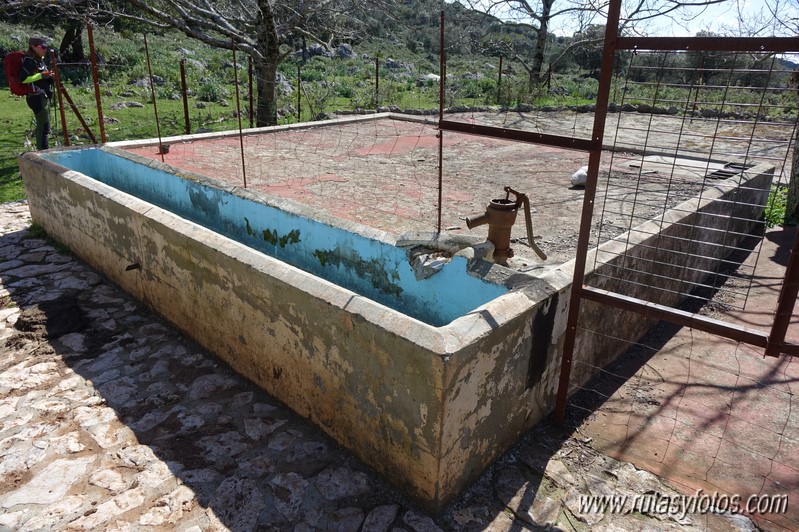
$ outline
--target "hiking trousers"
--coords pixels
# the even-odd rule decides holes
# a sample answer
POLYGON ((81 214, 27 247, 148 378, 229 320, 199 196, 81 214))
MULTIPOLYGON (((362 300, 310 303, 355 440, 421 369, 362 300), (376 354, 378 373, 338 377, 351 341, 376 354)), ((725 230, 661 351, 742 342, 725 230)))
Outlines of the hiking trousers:
POLYGON ((50 110, 49 99, 46 94, 41 92, 26 96, 26 102, 29 107, 34 113, 36 126, 34 134, 36 141, 36 146, 38 150, 49 149, 50 119, 50 110))

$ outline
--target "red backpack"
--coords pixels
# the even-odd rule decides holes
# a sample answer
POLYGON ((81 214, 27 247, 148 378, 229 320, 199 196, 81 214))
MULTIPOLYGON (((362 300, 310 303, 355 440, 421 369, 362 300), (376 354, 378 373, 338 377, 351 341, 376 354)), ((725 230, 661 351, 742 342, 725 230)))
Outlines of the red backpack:
POLYGON ((21 84, 19 79, 22 68, 22 62, 26 52, 20 51, 7 53, 3 60, 6 79, 12 94, 19 96, 24 96, 35 91, 32 84, 21 84))

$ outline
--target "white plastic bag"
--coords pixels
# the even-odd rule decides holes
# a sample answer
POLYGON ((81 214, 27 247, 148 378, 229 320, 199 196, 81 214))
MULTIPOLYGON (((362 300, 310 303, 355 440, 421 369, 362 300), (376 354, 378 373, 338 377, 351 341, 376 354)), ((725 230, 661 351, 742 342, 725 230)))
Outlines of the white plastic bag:
POLYGON ((587 180, 587 176, 588 166, 583 166, 571 176, 571 182, 572 186, 585 186, 587 180))

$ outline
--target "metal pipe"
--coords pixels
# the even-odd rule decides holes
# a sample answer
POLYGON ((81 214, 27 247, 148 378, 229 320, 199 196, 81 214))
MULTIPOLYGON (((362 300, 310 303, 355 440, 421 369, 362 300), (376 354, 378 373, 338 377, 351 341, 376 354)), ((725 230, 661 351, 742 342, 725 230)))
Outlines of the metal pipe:
POLYGON ((97 69, 97 60, 93 37, 93 26, 90 20, 87 23, 87 31, 90 50, 90 58, 95 96, 101 140, 102 144, 106 142, 106 137, 104 124, 104 120, 99 82, 99 77, 97 69))
POLYGON ((565 420, 565 412, 569 389, 572 362, 576 339, 580 305, 584 283, 586 263, 590 237, 594 202, 596 195, 600 158, 612 78, 621 6, 621 0, 610 0, 606 27, 601 70, 597 95, 596 112, 591 140, 597 146, 589 155, 588 175, 584 195, 578 241, 564 343, 562 354, 559 381, 554 416, 555 424, 562 426, 565 420))
POLYGON ((490 218, 487 212, 478 216, 470 217, 466 217, 465 219, 467 226, 467 228, 472 229, 488 223, 490 218))

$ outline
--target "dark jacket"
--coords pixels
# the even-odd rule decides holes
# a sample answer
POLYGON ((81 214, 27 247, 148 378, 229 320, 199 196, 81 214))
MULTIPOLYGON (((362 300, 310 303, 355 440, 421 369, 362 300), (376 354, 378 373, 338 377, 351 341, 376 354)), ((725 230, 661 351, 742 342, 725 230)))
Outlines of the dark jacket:
MULTIPOLYGON (((24 56, 20 76, 20 82, 24 82, 29 77, 42 72, 48 72, 49 70, 42 58, 35 57, 30 51, 24 56)), ((43 94, 50 98, 52 97, 52 79, 48 77, 36 80, 32 84, 35 88, 33 93, 28 95, 29 98, 43 94)))

